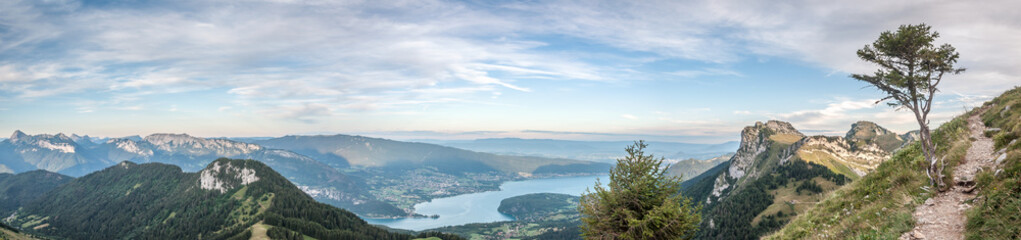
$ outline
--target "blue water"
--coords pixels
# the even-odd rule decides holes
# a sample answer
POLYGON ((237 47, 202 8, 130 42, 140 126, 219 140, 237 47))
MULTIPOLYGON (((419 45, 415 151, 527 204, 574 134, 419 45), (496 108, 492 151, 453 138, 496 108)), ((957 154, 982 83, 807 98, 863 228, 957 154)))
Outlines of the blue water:
POLYGON ((584 192, 587 188, 591 189, 594 185, 597 178, 604 182, 608 182, 608 176, 593 176, 539 179, 506 182, 501 185, 501 190, 460 195, 444 198, 434 199, 430 202, 415 204, 416 213, 427 215, 439 215, 439 218, 365 219, 368 223, 384 225, 392 228, 413 230, 417 231, 439 227, 461 225, 471 223, 482 223, 515 220, 511 217, 500 213, 496 210, 503 199, 531 193, 560 193, 578 196, 584 192))

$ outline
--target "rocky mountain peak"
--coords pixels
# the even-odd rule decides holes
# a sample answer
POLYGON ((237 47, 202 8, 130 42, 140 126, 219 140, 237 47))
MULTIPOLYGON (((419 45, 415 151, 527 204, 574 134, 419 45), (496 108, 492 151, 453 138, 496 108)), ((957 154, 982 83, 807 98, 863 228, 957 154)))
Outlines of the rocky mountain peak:
POLYGON ((232 157, 242 154, 246 154, 263 149, 260 145, 239 142, 223 139, 210 139, 194 137, 186 134, 154 134, 144 138, 145 141, 150 143, 165 151, 182 151, 194 154, 213 154, 225 157, 232 157))
POLYGON ((756 152, 755 149, 761 148, 765 141, 775 135, 787 135, 795 141, 805 136, 794 128, 790 123, 776 120, 770 120, 765 123, 757 122, 752 126, 748 126, 743 129, 741 135, 741 142, 738 152, 744 151, 747 152, 756 152))
POLYGON ((59 134, 55 135, 55 138, 59 139, 59 140, 72 142, 75 140, 68 136, 63 133, 57 133, 59 134))
POLYGON ((95 142, 93 142, 91 137, 87 135, 81 136, 76 134, 72 134, 70 137, 71 140, 79 144, 92 144, 95 142))
POLYGON ((804 138, 804 135, 794 128, 790 123, 776 120, 771 120, 764 123, 758 122, 751 126, 747 126, 742 130, 740 147, 730 160, 729 168, 725 174, 717 179, 712 194, 715 197, 719 197, 724 191, 728 189, 738 180, 747 175, 755 176, 761 169, 756 169, 760 164, 754 164, 759 155, 767 151, 768 148, 775 143, 792 144, 804 138))
POLYGON ((906 142, 904 137, 886 129, 873 122, 865 121, 860 121, 853 124, 845 136, 845 139, 852 144, 852 148, 856 149, 861 148, 869 148, 865 145, 876 145, 875 147, 881 148, 888 152, 892 152, 904 145, 906 142))
POLYGON ((754 128, 765 129, 769 129, 775 134, 788 134, 792 135, 805 136, 797 130, 788 122, 781 121, 775 120, 770 120, 765 123, 756 122, 755 126, 751 126, 754 128))
POLYGON ((851 125, 851 129, 850 129, 845 136, 845 138, 850 139, 855 139, 870 138, 883 135, 894 134, 894 133, 884 128, 873 122, 867 121, 859 121, 851 125))
POLYGON ((164 145, 170 143, 176 143, 181 144, 189 142, 194 142, 198 140, 198 139, 187 134, 179 134, 161 133, 157 133, 144 137, 143 140, 151 143, 155 145, 164 145))
POLYGON ((15 130, 14 132, 9 139, 9 140, 13 142, 25 137, 29 136, 23 132, 19 130, 15 130))

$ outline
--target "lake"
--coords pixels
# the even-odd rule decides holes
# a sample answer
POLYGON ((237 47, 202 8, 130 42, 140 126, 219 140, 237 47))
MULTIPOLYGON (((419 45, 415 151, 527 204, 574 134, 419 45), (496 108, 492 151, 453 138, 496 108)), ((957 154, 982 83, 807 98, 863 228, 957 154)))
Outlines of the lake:
POLYGON ((440 215, 437 219, 427 218, 375 219, 364 219, 371 224, 377 224, 399 229, 405 229, 417 231, 439 227, 461 225, 471 223, 483 223, 515 220, 511 217, 497 212, 500 203, 503 199, 531 193, 560 193, 580 196, 588 188, 592 188, 597 178, 601 180, 604 184, 608 182, 608 176, 602 175, 600 176, 590 176, 555 178, 536 179, 506 182, 501 185, 502 190, 459 195, 450 197, 434 199, 429 202, 419 203, 414 206, 416 213, 424 215, 440 215))

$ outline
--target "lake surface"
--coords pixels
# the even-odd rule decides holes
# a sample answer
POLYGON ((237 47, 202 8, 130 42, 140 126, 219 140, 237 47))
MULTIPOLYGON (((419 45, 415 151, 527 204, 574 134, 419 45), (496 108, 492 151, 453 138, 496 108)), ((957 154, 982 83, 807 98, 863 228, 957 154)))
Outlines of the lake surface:
POLYGON ((439 218, 365 219, 368 223, 383 225, 393 228, 413 230, 417 231, 439 227, 461 225, 471 223, 483 223, 515 220, 511 217, 500 213, 496 210, 503 199, 531 193, 560 193, 580 196, 588 188, 592 188, 597 178, 605 184, 609 180, 607 175, 591 176, 537 179, 506 182, 501 185, 501 190, 460 195, 444 198, 434 199, 430 202, 415 204, 416 213, 424 215, 439 215, 439 218))

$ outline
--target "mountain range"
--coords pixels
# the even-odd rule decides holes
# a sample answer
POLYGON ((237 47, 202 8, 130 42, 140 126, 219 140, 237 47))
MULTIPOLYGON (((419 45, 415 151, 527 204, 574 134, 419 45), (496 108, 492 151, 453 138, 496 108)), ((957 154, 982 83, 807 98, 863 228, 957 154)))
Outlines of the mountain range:
MULTIPOLYGON (((343 135, 319 135, 317 136, 288 136, 264 140, 254 140, 253 143, 272 148, 285 149, 317 158, 331 166, 342 168, 349 166, 367 168, 410 168, 433 167, 445 173, 480 172, 497 172, 527 176, 549 172, 549 168, 568 165, 573 166, 562 170, 581 169, 592 166, 604 170, 608 170, 609 165, 568 159, 525 156, 512 156, 470 151, 457 148, 424 143, 394 141, 386 139, 343 135)), ((586 169, 583 173, 591 172, 586 169)))
POLYGON ((138 136, 104 139, 85 136, 58 134, 29 135, 16 130, 9 138, 0 142, 0 172, 17 173, 35 170, 45 170, 77 177, 126 161, 142 163, 156 162, 176 165, 186 172, 198 171, 208 164, 210 160, 222 157, 259 160, 274 169, 318 200, 367 216, 384 217, 406 216, 412 213, 411 205, 437 197, 488 190, 497 186, 502 181, 525 177, 567 174, 586 174, 603 173, 609 168, 608 164, 573 160, 487 154, 430 144, 401 142, 383 139, 343 135, 323 136, 290 136, 278 138, 245 138, 252 143, 219 138, 201 138, 183 134, 153 134, 143 138, 138 136), (451 191, 435 191, 407 195, 385 196, 395 186, 405 186, 408 179, 389 181, 394 176, 417 176, 406 172, 419 169, 444 174, 444 178, 416 179, 416 183, 437 188, 447 186, 462 186, 451 191), (488 180, 474 182, 472 178, 488 180))
MULTIPOLYGON (((29 233, 50 238, 67 239, 298 239, 310 237, 317 239, 413 239, 411 235, 394 233, 369 225, 352 213, 314 200, 273 169, 259 161, 221 158, 212 162, 197 172, 184 172, 180 167, 159 163, 138 164, 126 161, 60 185, 22 206, 4 220, 29 233)), ((458 237, 431 233, 453 240, 458 237)))

